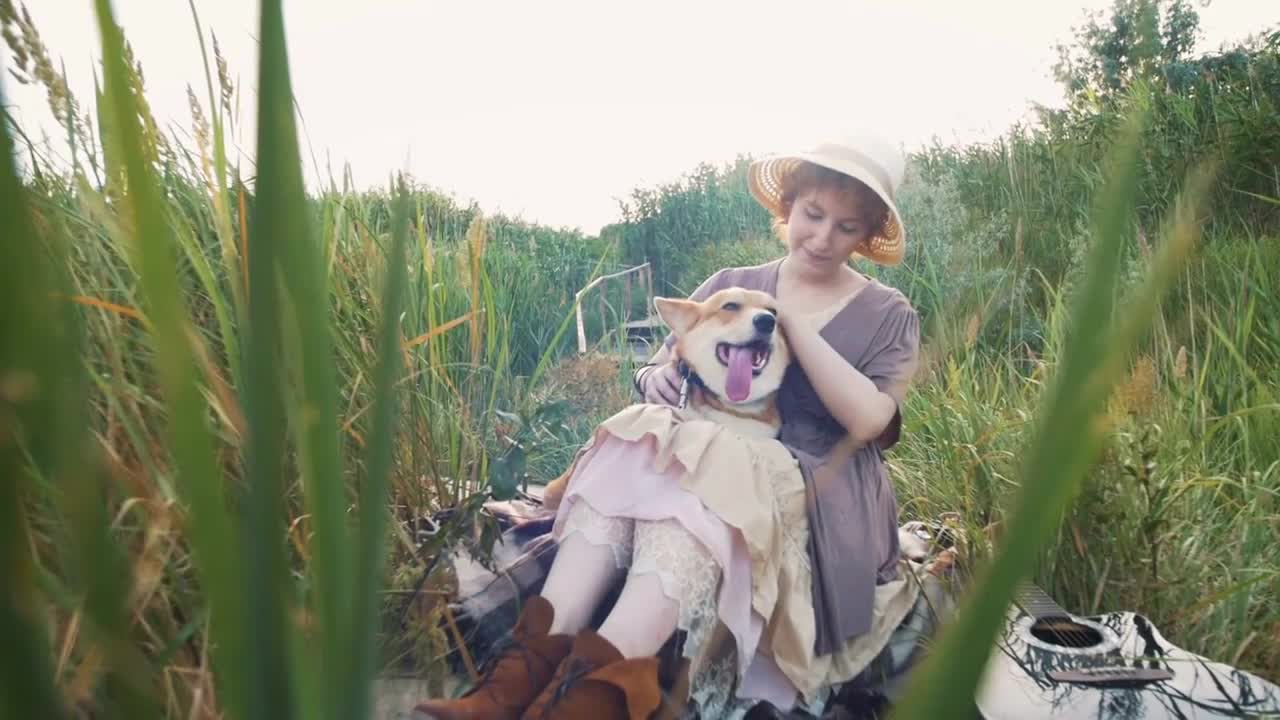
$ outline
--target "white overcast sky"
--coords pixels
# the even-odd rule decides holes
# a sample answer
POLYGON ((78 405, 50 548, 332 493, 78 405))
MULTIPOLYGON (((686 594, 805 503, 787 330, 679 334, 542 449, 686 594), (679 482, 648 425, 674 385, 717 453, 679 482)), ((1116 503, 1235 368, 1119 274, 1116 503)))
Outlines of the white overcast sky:
MULTIPOLYGON (((1086 9, 1108 7, 1111 0, 924 0, 764 3, 753 0, 652 0, 624 3, 601 0, 364 0, 293 0, 284 2, 292 75, 305 126, 302 151, 332 163, 336 175, 348 161, 359 185, 380 185, 398 169, 487 209, 592 232, 617 218, 617 200, 633 189, 675 179, 701 161, 723 162, 740 153, 761 154, 800 145, 821 134, 865 124, 911 149, 936 137, 946 142, 989 139, 1025 113, 1032 102, 1059 104, 1061 93, 1051 77, 1055 43, 1067 40, 1086 9)), ((143 66, 150 103, 159 120, 189 129, 186 85, 206 98, 202 66, 188 0, 115 0, 116 13, 143 66)), ((91 0, 27 0, 46 45, 66 64, 74 90, 85 104, 92 98, 92 71, 100 52, 91 0)), ((239 150, 252 155, 257 19, 257 0, 195 0, 206 31, 213 29, 242 87, 239 150)), ((1217 0, 1201 10, 1204 50, 1280 24, 1280 0, 1217 0)), ((52 126, 42 93, 15 84, 6 72, 3 81, 8 100, 27 130, 52 126)))

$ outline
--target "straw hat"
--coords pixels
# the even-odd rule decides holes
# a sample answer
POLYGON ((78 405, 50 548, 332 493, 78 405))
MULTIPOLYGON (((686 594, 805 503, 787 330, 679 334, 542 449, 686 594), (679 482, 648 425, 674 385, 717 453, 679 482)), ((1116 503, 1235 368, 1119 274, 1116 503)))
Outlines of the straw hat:
POLYGON ((784 179, 805 161, 843 173, 862 182, 880 197, 889 210, 882 228, 871 234, 855 252, 881 265, 897 265, 903 260, 906 234, 894 197, 905 173, 905 159, 898 149, 879 138, 868 134, 857 134, 839 140, 820 143, 806 151, 791 154, 771 156, 752 163, 748 171, 749 188, 754 197, 776 217, 785 220, 781 197, 784 179))

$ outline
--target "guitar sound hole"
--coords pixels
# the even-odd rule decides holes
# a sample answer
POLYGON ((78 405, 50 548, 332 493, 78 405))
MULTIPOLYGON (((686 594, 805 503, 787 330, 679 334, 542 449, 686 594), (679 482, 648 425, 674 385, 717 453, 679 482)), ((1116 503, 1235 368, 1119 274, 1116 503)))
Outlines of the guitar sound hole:
POLYGON ((1030 633, 1039 640, 1049 644, 1072 648, 1085 648, 1100 645, 1103 641, 1103 637, 1096 629, 1067 619, 1046 618, 1037 621, 1030 627, 1030 633))

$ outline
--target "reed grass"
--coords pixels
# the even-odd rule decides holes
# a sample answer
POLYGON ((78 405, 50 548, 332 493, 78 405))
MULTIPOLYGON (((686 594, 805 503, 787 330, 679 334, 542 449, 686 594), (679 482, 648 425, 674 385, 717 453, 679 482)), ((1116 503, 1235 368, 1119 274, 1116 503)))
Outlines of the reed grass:
MULTIPOLYGON (((359 716, 368 712, 371 676, 402 663, 402 638, 382 631, 394 625, 401 582, 429 563, 405 528, 445 506, 472 508, 493 493, 501 496, 567 458, 577 441, 557 403, 534 393, 542 376, 573 343, 571 294, 613 263, 609 245, 578 233, 480 213, 403 177, 388 193, 357 192, 346 177, 313 196, 304 195, 278 6, 263 6, 256 177, 247 181, 228 156, 237 92, 215 38, 205 59, 207 100, 191 97, 194 147, 161 136, 144 100, 141 74, 105 3, 97 6, 107 62, 95 108, 81 111, 26 13, 5 6, 5 39, 36 67, 29 80, 47 85, 73 152, 69 167, 57 165, 6 118, 5 139, 25 142, 27 175, 8 165, 4 235, 33 241, 5 246, 6 253, 28 253, 5 266, 24 282, 5 285, 14 295, 7 347, 31 351, 5 360, 22 391, 28 367, 40 368, 39 386, 59 391, 24 410, 4 462, 28 481, 7 489, 6 557, 19 579, 7 627, 34 644, 4 658, 39 675, 39 683, 14 672, 16 710, 48 707, 59 697, 68 713, 93 709, 108 716, 359 716), (39 661, 46 610, 58 654, 39 661), (495 460, 517 469, 491 485, 495 460), (68 453, 80 433, 95 452, 68 453), (530 419, 528 429, 503 418, 530 419)), ((405 638, 420 666, 448 651, 446 638, 405 638)), ((442 535, 466 536, 478 518, 466 511, 442 535)), ((611 321, 592 314, 587 329, 598 339, 611 321)), ((193 2, 192 17, 204 54, 207 41, 193 2)), ((621 292, 613 287, 608 303, 620 308, 621 292)))
MULTIPOLYGON (((262 2, 254 177, 247 179, 228 153, 240 123, 230 65, 191 7, 206 73, 203 93, 191 92, 192 142, 162 135, 147 106, 141 72, 105 1, 96 2, 105 65, 93 107, 78 103, 26 15, 1 2, 6 42, 27 60, 16 75, 44 85, 72 153, 61 167, 6 116, 0 170, 0 235, 30 242, 0 242, 0 475, 0 550, 9 583, 0 595, 0 711, 3 717, 367 717, 376 675, 405 667, 438 679, 451 643, 437 605, 406 625, 399 612, 436 552, 447 543, 493 540, 475 510, 484 500, 558 474, 596 421, 627 402, 628 365, 602 354, 572 359, 572 294, 595 276, 649 257, 662 260, 659 292, 686 292, 717 266, 767 260, 781 251, 741 180, 746 157, 725 168, 702 167, 675 185, 636 192, 624 223, 595 238, 484 214, 402 177, 381 191, 355 191, 346 173, 309 195, 304 191, 279 2, 262 2), (444 506, 461 510, 435 540, 421 547, 412 528, 444 506)), ((942 148, 914 156, 902 203, 912 235, 912 255, 900 269, 862 268, 909 293, 926 320, 925 362, 907 406, 905 438, 889 458, 905 519, 959 510, 976 538, 999 533, 992 554, 977 548, 982 581, 933 659, 968 668, 913 692, 904 714, 948 708, 966 694, 1015 579, 1031 574, 1072 610, 1143 609, 1179 645, 1275 678, 1280 659, 1280 427, 1276 196, 1258 177, 1277 176, 1227 125, 1270 143, 1271 129, 1257 121, 1274 100, 1267 82, 1223 86, 1209 106, 1142 88, 1146 130, 1115 139, 1121 116, 1012 134, 992 147, 942 148), (1180 159, 1216 136, 1231 138, 1211 184, 1180 159)), ((590 337, 612 351, 609 327, 645 309, 613 286, 588 316, 590 337)))
POLYGON ((1094 463, 1104 444, 1106 401, 1123 375, 1131 353, 1149 329, 1164 293, 1169 289, 1199 237, 1199 212, 1208 183, 1203 172, 1191 178, 1184 196, 1175 205, 1177 212, 1146 280, 1120 310, 1120 251, 1132 226, 1137 160, 1141 143, 1141 116, 1136 116, 1120 138, 1097 203, 1093 225, 1093 241, 1086 278, 1076 297, 1062 355, 1047 391, 1017 479, 1017 494, 991 561, 977 573, 957 612, 958 622, 942 631, 939 643, 913 677, 894 716, 906 718, 933 718, 949 714, 973 697, 1019 582, 1033 574, 1035 561, 1079 491, 1089 466, 1094 463))

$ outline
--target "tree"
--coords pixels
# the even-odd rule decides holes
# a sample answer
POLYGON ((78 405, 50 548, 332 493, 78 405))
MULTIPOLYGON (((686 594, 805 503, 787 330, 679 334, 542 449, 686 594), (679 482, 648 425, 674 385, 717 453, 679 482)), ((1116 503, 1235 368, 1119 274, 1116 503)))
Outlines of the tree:
MULTIPOLYGON (((1115 0, 1107 19, 1102 12, 1091 13, 1083 27, 1075 28, 1075 40, 1071 45, 1057 45, 1059 60, 1054 67, 1054 78, 1065 87, 1069 109, 1075 112, 1093 113, 1106 106, 1138 79, 1169 82, 1189 60, 1199 35, 1199 14, 1188 0, 1115 0)), ((1200 7, 1206 7, 1209 0, 1201 0, 1200 7)))

